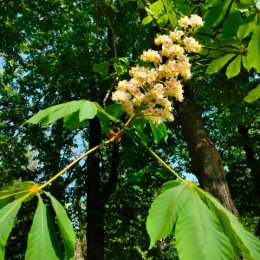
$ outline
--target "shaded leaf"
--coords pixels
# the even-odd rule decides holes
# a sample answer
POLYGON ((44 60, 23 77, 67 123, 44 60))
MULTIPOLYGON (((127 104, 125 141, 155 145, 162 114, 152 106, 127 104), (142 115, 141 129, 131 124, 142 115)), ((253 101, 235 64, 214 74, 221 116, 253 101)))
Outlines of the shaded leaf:
POLYGON ((232 0, 226 0, 213 7, 206 13, 205 18, 205 22, 207 26, 215 26, 221 22, 225 15, 227 9, 231 1, 232 0))
POLYGON ((34 216, 33 221, 28 237, 27 250, 26 248, 25 259, 28 260, 59 260, 58 256, 56 254, 55 250, 53 246, 52 241, 50 234, 47 215, 46 207, 41 198, 39 197, 38 205, 34 216))
POLYGON ((102 62, 94 65, 92 70, 95 72, 100 73, 101 73, 102 76, 105 77, 109 74, 109 63, 105 61, 106 62, 102 62))
POLYGON ((145 132, 147 121, 145 118, 139 118, 135 119, 133 123, 133 127, 134 127, 137 133, 137 134, 142 142, 143 142, 146 146, 148 141, 148 137, 145 133, 145 132))
POLYGON ((0 209, 0 259, 5 259, 5 246, 8 238, 13 227, 15 218, 21 206, 22 200, 16 200, 11 203, 7 204, 7 205, 0 209))
POLYGON ((61 249, 60 237, 58 233, 55 225, 52 219, 52 217, 48 208, 46 208, 47 219, 48 227, 52 243, 52 245, 59 260, 61 260, 59 259, 65 260, 64 257, 62 247, 61 249))
POLYGON ((121 105, 122 104, 112 104, 108 106, 104 109, 99 105, 97 104, 96 103, 98 112, 97 117, 100 119, 102 128, 105 133, 106 133, 110 130, 110 126, 109 122, 110 120, 116 123, 116 121, 119 117, 125 113, 121 105))
POLYGON ((151 120, 149 120, 149 124, 152 130, 153 135, 154 137, 154 141, 156 144, 163 139, 166 141, 168 137, 167 128, 165 123, 162 123, 158 125, 154 124, 151 120))
POLYGON ((230 13, 225 21, 223 26, 223 30, 222 32, 224 37, 231 37, 236 35, 238 28, 242 21, 241 16, 239 11, 233 11, 235 12, 230 13))
POLYGON ((66 254, 66 258, 67 260, 71 259, 74 255, 75 249, 75 241, 76 243, 75 235, 70 219, 69 219, 65 210, 61 204, 54 197, 49 194, 47 194, 48 196, 51 200, 52 205, 56 214, 57 219, 59 228, 61 233, 64 244, 66 254))

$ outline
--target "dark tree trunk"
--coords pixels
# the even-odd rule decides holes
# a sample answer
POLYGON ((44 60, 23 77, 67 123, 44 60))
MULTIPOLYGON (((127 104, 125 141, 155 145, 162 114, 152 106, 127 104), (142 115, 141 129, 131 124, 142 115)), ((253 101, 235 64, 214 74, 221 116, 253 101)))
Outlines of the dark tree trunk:
POLYGON ((230 211, 238 217, 239 214, 232 200, 229 188, 225 176, 220 154, 209 138, 207 133, 204 128, 200 107, 195 102, 193 92, 187 87, 185 90, 185 98, 183 102, 179 103, 178 108, 178 113, 181 126, 184 137, 187 143, 191 159, 192 169, 199 181, 200 185, 204 190, 209 192, 219 199, 222 204, 230 211))
POLYGON ((246 155, 246 159, 247 165, 251 170, 251 173, 254 179, 255 185, 255 192, 258 200, 260 203, 260 164, 259 160, 256 159, 255 156, 252 146, 250 144, 250 137, 248 131, 249 130, 248 127, 244 126, 238 126, 238 131, 241 136, 243 139, 243 143, 242 145, 246 155))
MULTIPOLYGON (((260 198, 260 161, 256 159, 253 148, 250 144, 251 140, 248 131, 248 127, 244 126, 238 126, 237 129, 242 138, 242 145, 246 155, 246 160, 247 166, 251 169, 251 173, 253 177, 255 185, 255 193, 258 203, 258 208, 259 210, 260 198)), ((256 235, 260 236, 260 221, 259 219, 256 230, 256 235)), ((260 215, 260 212, 257 213, 260 215)))
MULTIPOLYGON (((101 176, 101 172, 100 163, 101 165, 100 151, 98 150, 88 156, 86 164, 87 168, 87 260, 104 260, 104 220, 105 204, 113 192, 116 186, 118 179, 119 148, 117 144, 113 144, 111 154, 111 165, 109 174, 109 178, 106 184, 102 186, 101 176)), ((91 148, 97 145, 101 142, 101 130, 100 123, 98 119, 94 119, 90 121, 89 130, 89 147, 91 148)))
MULTIPOLYGON (((104 260, 104 229, 103 225, 104 219, 104 204, 100 195, 101 184, 100 173, 100 151, 96 150, 95 152, 89 155, 86 162, 87 166, 87 260, 104 260)), ((89 124, 89 147, 92 148, 97 145, 101 142, 101 129, 100 124, 98 119, 92 119, 89 124)))

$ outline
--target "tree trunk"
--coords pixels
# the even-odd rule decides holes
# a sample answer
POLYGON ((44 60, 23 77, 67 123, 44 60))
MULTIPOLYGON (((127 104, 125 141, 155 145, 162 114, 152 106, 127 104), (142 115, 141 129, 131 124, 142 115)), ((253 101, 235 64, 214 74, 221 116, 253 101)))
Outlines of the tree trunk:
MULTIPOLYGON (((86 164, 87 168, 87 258, 85 259, 92 260, 104 260, 104 220, 105 204, 113 192, 115 188, 118 181, 119 148, 118 144, 113 144, 111 152, 111 164, 108 181, 105 185, 102 186, 100 165, 101 161, 100 155, 100 151, 98 150, 88 156, 86 164)), ((101 130, 100 123, 98 119, 94 119, 90 121, 89 130, 89 147, 91 148, 97 145, 101 142, 101 130)))
POLYGON ((188 87, 185 90, 185 98, 183 102, 179 103, 178 108, 179 119, 184 137, 187 143, 191 159, 192 169, 199 181, 200 185, 205 191, 209 192, 219 199, 222 204, 230 211, 238 217, 239 214, 232 200, 229 188, 225 176, 220 154, 209 138, 203 126, 202 114, 199 107, 194 100, 194 95, 188 87))
MULTIPOLYGON (((95 152, 89 155, 86 162, 87 166, 87 260, 104 260, 104 229, 103 225, 104 221, 104 204, 100 195, 101 184, 100 175, 100 151, 96 150, 95 152)), ((100 125, 99 120, 95 118, 89 122, 89 147, 92 148, 97 145, 101 142, 101 129, 100 125)))
MULTIPOLYGON (((247 165, 251 170, 251 174, 253 177, 255 185, 255 193, 258 203, 258 210, 260 207, 260 161, 259 159, 257 160, 252 146, 250 144, 250 137, 248 132, 249 128, 245 126, 238 126, 237 128, 239 133, 243 139, 242 145, 246 155, 246 161, 247 165)), ((260 220, 259 218, 258 223, 256 229, 256 235, 260 236, 260 220)), ((257 213, 260 215, 260 212, 257 213)))
POLYGON ((260 161, 256 159, 252 146, 250 144, 250 137, 248 131, 249 130, 248 127, 244 126, 238 126, 238 131, 239 133, 243 139, 243 143, 242 145, 246 155, 246 162, 248 166, 251 170, 251 173, 254 179, 255 185, 255 193, 258 200, 260 203, 260 161))

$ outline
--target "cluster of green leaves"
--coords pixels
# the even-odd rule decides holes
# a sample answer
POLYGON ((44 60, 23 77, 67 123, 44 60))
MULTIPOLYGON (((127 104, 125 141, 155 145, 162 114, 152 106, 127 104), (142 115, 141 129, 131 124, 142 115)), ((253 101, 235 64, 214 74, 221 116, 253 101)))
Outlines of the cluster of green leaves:
POLYGON ((49 208, 45 204, 40 194, 37 190, 38 186, 32 182, 21 182, 0 191, 0 250, 0 259, 5 259, 5 248, 8 238, 15 223, 15 219, 22 204, 24 202, 31 200, 34 196, 38 196, 38 203, 37 208, 34 214, 32 226, 28 235, 27 248, 25 254, 25 259, 57 260, 64 259, 68 260, 73 259, 75 248, 75 234, 72 227, 72 224, 64 208, 53 196, 48 193, 44 193, 49 199, 56 216, 56 221, 58 225, 60 234, 62 238, 65 251, 64 256, 62 253, 60 241, 55 230, 55 226, 50 216, 49 208))
POLYGON ((260 255, 260 241, 244 228, 237 218, 222 206, 213 196, 190 183, 184 184, 178 181, 171 181, 164 184, 162 188, 162 192, 154 201, 151 206, 147 220, 147 229, 151 239, 150 248, 154 246, 157 241, 169 235, 174 232, 176 240, 176 245, 179 256, 181 260, 189 260, 228 259, 232 260, 236 257, 243 257, 254 260, 259 259, 260 255))
MULTIPOLYGON (((222 68, 226 67, 226 75, 228 79, 236 76, 244 69, 248 71, 252 70, 259 71, 260 69, 260 48, 259 50, 260 27, 259 1, 244 0, 238 1, 227 0, 220 3, 217 1, 207 1, 204 7, 205 11, 205 27, 201 31, 204 35, 202 38, 208 46, 215 47, 215 49, 209 52, 208 57, 213 59, 210 63, 207 69, 207 73, 211 74, 219 72, 222 68), (214 38, 215 39, 205 37, 205 33, 214 38)), ((258 86, 245 99, 246 102, 252 102, 259 98, 260 94, 258 86)))
MULTIPOLYGON (((175 230, 176 241, 176 245, 180 259, 184 260, 197 259, 199 260, 204 259, 234 259, 234 257, 244 256, 248 259, 258 259, 260 256, 260 241, 243 228, 236 217, 230 213, 212 196, 190 183, 183 184, 178 181, 172 181, 165 184, 162 189, 162 194, 156 198, 151 207, 147 221, 147 229, 151 239, 150 248, 154 246, 157 241, 170 234, 175 230), (198 248, 201 249, 198 254, 198 248)), ((74 102, 70 102, 49 108, 39 112, 26 122, 36 124, 38 123, 49 124, 61 118, 77 118, 73 122, 83 121, 94 117, 99 112, 105 129, 109 129, 109 125, 108 118, 116 122, 119 116, 123 114, 122 108, 116 104, 108 107, 106 111, 94 102, 83 100, 74 102), (108 114, 112 111, 113 115, 108 114), (80 112, 83 107, 83 112, 80 112)), ((130 129, 125 132, 132 137, 137 138, 146 144, 147 137, 145 131, 147 121, 144 119, 137 119, 133 124, 135 131, 134 135, 130 129)), ((149 122, 156 144, 162 139, 167 137, 167 130, 165 125, 156 126, 149 122)), ((69 121, 64 120, 64 125, 69 126, 65 123, 69 121)))
MULTIPOLYGON (((40 124, 44 126, 51 124, 58 120, 63 118, 64 126, 71 130, 76 129, 86 124, 87 120, 94 118, 96 115, 100 119, 103 131, 106 133, 111 129, 110 121, 113 121, 115 123, 119 123, 121 122, 117 119, 124 114, 124 110, 122 108, 120 104, 114 104, 107 106, 104 110, 98 103, 85 100, 81 100, 75 101, 68 102, 50 107, 43 110, 39 112, 24 123, 35 124, 40 124)), ((148 141, 147 124, 149 124, 151 130, 154 138, 154 142, 157 143, 164 139, 166 142, 168 135, 167 128, 165 123, 162 123, 159 125, 154 124, 151 120, 147 120, 144 118, 138 118, 134 120, 133 127, 135 131, 138 138, 142 143, 147 144, 148 141)), ((133 132, 128 128, 127 134, 133 137, 133 132)))

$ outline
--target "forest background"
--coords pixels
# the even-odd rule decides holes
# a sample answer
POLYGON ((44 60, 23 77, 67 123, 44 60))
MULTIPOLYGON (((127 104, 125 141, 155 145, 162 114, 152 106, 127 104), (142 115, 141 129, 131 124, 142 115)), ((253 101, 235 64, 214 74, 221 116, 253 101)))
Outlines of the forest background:
MULTIPOLYGON (((127 78, 130 67, 135 65, 143 51, 154 47, 154 39, 157 33, 167 33, 177 27, 177 20, 185 15, 198 14, 204 19, 206 25, 196 32, 196 37, 203 46, 201 53, 190 55, 193 78, 185 83, 184 102, 175 102, 175 121, 167 124, 167 130, 156 134, 148 126, 145 131, 147 144, 184 177, 193 173, 201 187, 219 199, 224 206, 240 218, 241 222, 256 236, 260 235, 259 207, 260 199, 259 119, 260 21, 260 2, 251 0, 199 1, 170 0, 146 1, 120 1, 54 0, 22 1, 5 0, 0 3, 1 64, 0 109, 0 182, 2 187, 29 180, 42 184, 89 147, 93 147, 108 137, 108 128, 102 129, 97 118, 75 129, 67 123, 67 129, 60 120, 50 126, 22 125, 25 121, 42 109, 73 100, 87 99, 98 103, 110 113, 124 120, 124 116, 112 107, 111 94, 119 79, 127 78)), ((145 223, 151 203, 158 194, 163 183, 174 178, 130 137, 124 136, 120 142, 102 149, 68 170, 65 174, 48 187, 49 192, 65 205, 77 234, 76 259, 168 259, 178 259, 173 236, 164 239, 148 252, 149 244, 145 223)), ((20 208, 18 219, 7 243, 6 259, 23 259, 27 242, 24 236, 29 232, 37 200, 32 200, 20 208)))

